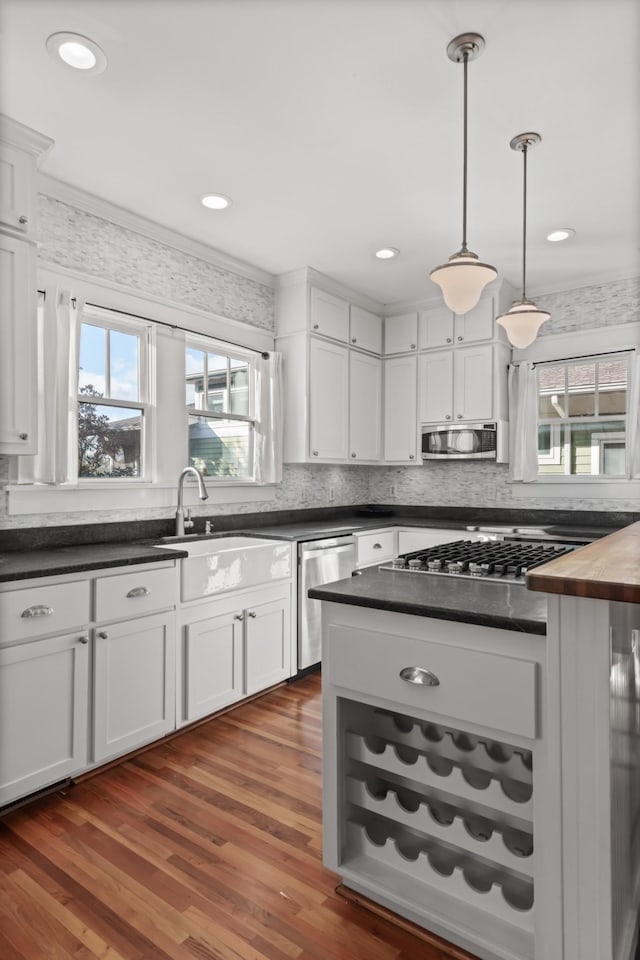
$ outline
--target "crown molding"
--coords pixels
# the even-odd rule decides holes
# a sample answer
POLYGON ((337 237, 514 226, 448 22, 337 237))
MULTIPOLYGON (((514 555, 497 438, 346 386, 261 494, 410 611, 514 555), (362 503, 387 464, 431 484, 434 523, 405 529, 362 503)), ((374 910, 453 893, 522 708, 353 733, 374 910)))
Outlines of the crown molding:
POLYGON ((274 275, 254 266, 137 214, 72 185, 40 172, 37 179, 37 191, 42 194, 139 234, 204 261, 214 266, 272 288, 276 285, 274 275))
POLYGON ((42 134, 4 114, 0 114, 0 136, 3 141, 14 147, 28 151, 40 162, 55 143, 52 139, 42 134))

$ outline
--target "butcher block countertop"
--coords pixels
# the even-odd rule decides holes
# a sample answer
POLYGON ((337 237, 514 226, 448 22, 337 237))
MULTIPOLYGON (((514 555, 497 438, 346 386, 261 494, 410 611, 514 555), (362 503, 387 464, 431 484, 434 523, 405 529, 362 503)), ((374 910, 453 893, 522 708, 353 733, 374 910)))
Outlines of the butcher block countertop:
POLYGON ((640 522, 636 522, 612 534, 552 561, 526 575, 526 585, 531 590, 580 597, 636 603, 640 603, 640 522))

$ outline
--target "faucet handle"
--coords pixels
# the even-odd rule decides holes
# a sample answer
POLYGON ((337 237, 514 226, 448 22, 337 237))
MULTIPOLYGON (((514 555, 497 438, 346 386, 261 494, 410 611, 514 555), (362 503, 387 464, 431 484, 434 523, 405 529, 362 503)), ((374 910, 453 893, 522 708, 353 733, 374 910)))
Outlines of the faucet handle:
POLYGON ((184 524, 184 528, 190 528, 194 526, 194 522, 191 518, 191 509, 188 507, 185 513, 184 524))

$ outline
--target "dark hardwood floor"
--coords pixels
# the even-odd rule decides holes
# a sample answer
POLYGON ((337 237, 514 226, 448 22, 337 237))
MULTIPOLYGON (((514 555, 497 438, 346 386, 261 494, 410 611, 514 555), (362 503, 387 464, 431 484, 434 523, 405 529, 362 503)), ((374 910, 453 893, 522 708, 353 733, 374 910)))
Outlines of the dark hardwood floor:
POLYGON ((265 960, 461 960, 469 955, 418 938, 335 893, 339 880, 321 864, 321 685, 317 674, 282 687, 62 791, 31 803, 0 819, 0 958, 10 960, 265 960))

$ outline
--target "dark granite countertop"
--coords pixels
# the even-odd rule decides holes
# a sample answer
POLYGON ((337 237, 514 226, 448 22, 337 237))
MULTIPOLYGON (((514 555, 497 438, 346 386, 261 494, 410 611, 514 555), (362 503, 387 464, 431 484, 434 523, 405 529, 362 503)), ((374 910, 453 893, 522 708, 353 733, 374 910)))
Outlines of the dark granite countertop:
POLYGON ((178 544, 175 548, 160 550, 151 544, 119 543, 98 543, 30 551, 13 551, 0 554, 0 582, 18 581, 33 578, 62 575, 113 567, 137 565, 164 560, 176 560, 187 556, 186 552, 180 549, 178 544))
POLYGON ((309 591, 310 598, 420 616, 469 623, 515 631, 542 635, 546 634, 547 603, 545 595, 532 593, 523 585, 460 578, 432 577, 367 568, 359 575, 333 583, 312 587, 309 591))

